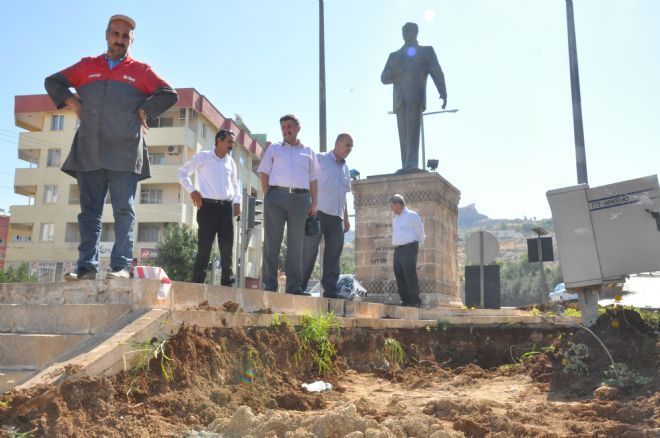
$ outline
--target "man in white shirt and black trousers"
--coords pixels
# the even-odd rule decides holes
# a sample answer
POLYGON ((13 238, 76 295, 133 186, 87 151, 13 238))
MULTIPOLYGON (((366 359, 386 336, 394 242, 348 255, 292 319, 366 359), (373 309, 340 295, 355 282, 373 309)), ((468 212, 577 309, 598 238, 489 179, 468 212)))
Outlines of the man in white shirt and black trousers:
POLYGON ((419 246, 423 244, 426 237, 421 217, 415 212, 406 208, 404 199, 400 194, 395 194, 389 200, 391 209, 394 213, 392 229, 392 244, 394 248, 393 265, 399 295, 404 306, 418 307, 422 304, 419 295, 419 283, 417 273, 417 259, 419 246))
POLYGON ((212 246, 217 234, 221 260, 221 286, 231 286, 234 282, 232 274, 232 255, 234 232, 232 218, 240 214, 241 194, 238 187, 237 167, 230 153, 234 145, 234 133, 230 130, 222 129, 215 135, 215 149, 197 153, 177 171, 177 176, 181 185, 191 196, 194 206, 198 209, 197 213, 198 231, 198 250, 193 270, 193 276, 192 281, 196 283, 204 283, 212 246), (199 190, 195 189, 190 179, 190 175, 197 171, 199 190))
POLYGON ((310 295, 302 289, 303 273, 303 245, 305 234, 305 224, 307 217, 316 214, 317 198, 317 181, 318 165, 316 156, 312 149, 302 144, 297 137, 300 130, 300 123, 294 115, 289 114, 280 118, 280 125, 284 141, 271 144, 264 153, 258 169, 264 194, 264 244, 262 268, 262 282, 266 291, 276 291, 278 287, 278 261, 285 223, 287 228, 287 252, 285 268, 286 278, 286 293, 298 295, 310 295))

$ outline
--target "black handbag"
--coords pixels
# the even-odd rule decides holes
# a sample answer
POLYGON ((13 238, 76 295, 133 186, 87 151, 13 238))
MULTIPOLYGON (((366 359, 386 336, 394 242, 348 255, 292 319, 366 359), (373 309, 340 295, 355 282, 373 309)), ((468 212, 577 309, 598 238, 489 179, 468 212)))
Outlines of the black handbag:
POLYGON ((305 235, 310 236, 318 235, 321 233, 320 220, 315 216, 310 216, 306 219, 305 228, 305 235))

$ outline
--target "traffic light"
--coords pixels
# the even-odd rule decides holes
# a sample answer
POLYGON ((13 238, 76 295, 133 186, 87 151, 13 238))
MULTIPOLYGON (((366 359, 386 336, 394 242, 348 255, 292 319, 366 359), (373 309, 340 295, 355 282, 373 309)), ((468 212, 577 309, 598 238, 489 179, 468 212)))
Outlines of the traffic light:
POLYGON ((247 229, 253 229, 263 222, 255 217, 263 213, 260 207, 263 203, 263 202, 255 197, 249 197, 247 205, 247 229))

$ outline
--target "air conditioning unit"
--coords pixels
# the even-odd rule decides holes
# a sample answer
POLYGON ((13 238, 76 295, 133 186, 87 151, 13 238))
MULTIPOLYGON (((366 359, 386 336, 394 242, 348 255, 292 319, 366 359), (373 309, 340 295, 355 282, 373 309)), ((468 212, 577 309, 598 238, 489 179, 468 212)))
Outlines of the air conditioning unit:
POLYGON ((168 149, 168 155, 179 155, 180 151, 180 147, 178 146, 168 146, 167 151, 168 149))

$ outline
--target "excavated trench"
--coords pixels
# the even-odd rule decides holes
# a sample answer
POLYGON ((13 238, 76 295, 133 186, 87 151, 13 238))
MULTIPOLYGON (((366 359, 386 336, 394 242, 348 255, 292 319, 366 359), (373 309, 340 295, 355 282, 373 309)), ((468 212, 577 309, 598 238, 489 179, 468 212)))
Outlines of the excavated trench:
POLYGON ((111 377, 80 377, 74 369, 63 383, 10 393, 0 397, 0 427, 6 434, 31 432, 32 436, 56 436, 321 437, 336 437, 563 436, 658 436, 660 400, 658 396, 658 336, 634 312, 619 310, 602 315, 594 331, 617 362, 624 363, 639 379, 623 388, 600 387, 611 360, 602 345, 587 330, 558 328, 542 329, 510 324, 479 328, 438 323, 419 329, 378 330, 359 328, 331 330, 324 348, 319 342, 304 343, 300 331, 282 321, 270 327, 237 329, 184 327, 168 340, 153 340, 140 366, 111 377), (330 383, 333 389, 322 393, 307 393, 301 385, 318 380, 330 383), (334 358, 332 368, 319 374, 319 357, 334 358), (576 345, 583 345, 588 356, 575 357, 576 345), (402 354, 393 354, 391 345, 400 345, 402 354))

